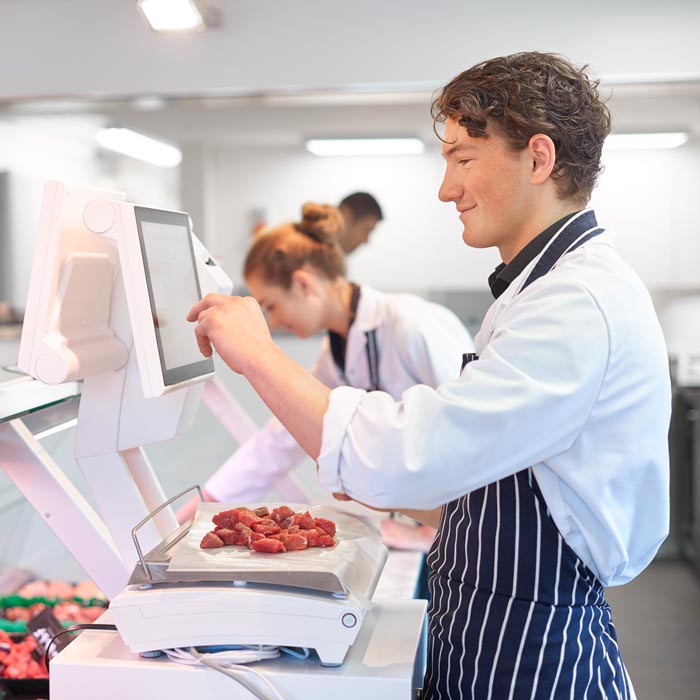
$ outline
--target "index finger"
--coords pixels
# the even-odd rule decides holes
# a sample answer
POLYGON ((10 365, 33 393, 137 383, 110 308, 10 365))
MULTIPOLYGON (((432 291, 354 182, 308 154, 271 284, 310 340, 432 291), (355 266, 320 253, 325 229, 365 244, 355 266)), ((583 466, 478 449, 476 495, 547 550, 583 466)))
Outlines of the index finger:
POLYGON ((193 306, 188 313, 185 320, 192 322, 197 321, 199 316, 202 311, 213 306, 216 302, 216 298, 220 295, 208 294, 193 306))

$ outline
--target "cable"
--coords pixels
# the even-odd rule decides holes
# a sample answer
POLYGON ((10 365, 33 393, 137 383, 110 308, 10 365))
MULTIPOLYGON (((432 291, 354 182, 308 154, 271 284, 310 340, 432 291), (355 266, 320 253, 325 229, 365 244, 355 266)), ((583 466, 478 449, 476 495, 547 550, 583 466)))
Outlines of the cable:
POLYGON ((49 653, 52 646, 58 638, 64 634, 87 629, 108 630, 117 631, 117 626, 112 624, 94 623, 89 624, 79 624, 68 627, 59 632, 52 638, 47 646, 44 657, 45 666, 48 672, 50 660, 49 653))
POLYGON ((243 664, 279 657, 281 652, 288 654, 297 658, 308 658, 310 654, 309 650, 305 648, 298 650, 285 647, 280 647, 261 645, 248 645, 250 646, 214 647, 207 647, 211 649, 221 649, 221 651, 202 653, 194 647, 163 650, 170 660, 179 663, 189 665, 202 665, 224 674, 237 681, 256 697, 262 700, 284 700, 284 698, 265 675, 243 664), (260 682, 264 683, 272 694, 270 695, 254 685, 246 675, 252 675, 260 682))
MULTIPOLYGON (((216 651, 206 651, 202 653, 194 647, 166 649, 162 650, 172 662, 188 665, 202 665, 224 674, 238 682, 260 700, 286 700, 264 674, 244 665, 259 661, 277 658, 283 653, 301 659, 308 658, 311 652, 306 648, 298 649, 265 645, 237 645, 229 647, 204 647, 204 649, 220 649, 216 651), (264 692, 247 678, 246 674, 251 675, 268 688, 271 694, 264 692)), ((88 629, 117 631, 116 625, 110 624, 92 623, 94 624, 79 624, 63 629, 52 638, 47 646, 44 657, 45 667, 49 669, 50 659, 49 654, 51 648, 57 639, 64 634, 88 629)))

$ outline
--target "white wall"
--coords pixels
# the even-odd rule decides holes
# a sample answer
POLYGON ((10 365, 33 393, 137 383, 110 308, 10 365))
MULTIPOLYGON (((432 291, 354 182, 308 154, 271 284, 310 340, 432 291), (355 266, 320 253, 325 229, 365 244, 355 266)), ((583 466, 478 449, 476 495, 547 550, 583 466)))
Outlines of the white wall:
MULTIPOLYGON (((443 171, 443 161, 436 146, 422 155, 387 158, 319 158, 293 148, 249 148, 228 148, 209 152, 207 185, 211 227, 200 231, 210 248, 237 283, 250 239, 250 212, 254 209, 266 209, 270 224, 298 218, 301 204, 308 199, 336 203, 346 194, 357 189, 371 191, 379 200, 386 214, 369 245, 358 250, 349 261, 349 276, 386 290, 485 290, 487 276, 499 261, 496 250, 483 251, 466 248, 461 239, 461 227, 453 205, 443 204, 436 198, 443 171)), ((700 187, 700 147, 689 145, 675 150, 605 153, 606 167, 592 201, 602 225, 615 229, 619 250, 652 289, 700 289, 700 222, 694 207, 700 187)), ((183 195, 185 207, 189 197, 197 197, 195 182, 183 195)))
POLYGON ((16 308, 23 309, 32 265, 43 187, 47 180, 55 179, 71 183, 124 191, 131 200, 165 208, 180 208, 178 170, 166 170, 121 157, 112 157, 98 152, 95 139, 96 129, 102 125, 102 118, 95 115, 78 116, 28 117, 0 119, 0 170, 3 174, 3 190, 0 218, 0 300, 8 301, 16 308))

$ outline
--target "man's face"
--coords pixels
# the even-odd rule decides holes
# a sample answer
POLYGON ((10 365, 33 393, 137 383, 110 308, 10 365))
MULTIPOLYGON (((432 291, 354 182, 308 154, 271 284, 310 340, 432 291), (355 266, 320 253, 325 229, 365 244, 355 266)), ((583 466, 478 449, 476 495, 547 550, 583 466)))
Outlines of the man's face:
POLYGON ((505 139, 496 133, 490 132, 488 138, 474 138, 455 120, 449 118, 446 122, 442 152, 446 162, 445 176, 439 191, 439 200, 455 203, 464 228, 462 236, 465 243, 475 248, 498 247, 504 261, 508 262, 520 250, 523 224, 527 219, 533 206, 530 181, 532 162, 527 149, 517 154, 510 150, 505 139))
POLYGON ((363 244, 367 242, 371 233, 379 221, 376 217, 369 215, 359 218, 353 218, 351 214, 343 211, 345 223, 344 229, 339 241, 341 246, 346 254, 350 253, 363 244))

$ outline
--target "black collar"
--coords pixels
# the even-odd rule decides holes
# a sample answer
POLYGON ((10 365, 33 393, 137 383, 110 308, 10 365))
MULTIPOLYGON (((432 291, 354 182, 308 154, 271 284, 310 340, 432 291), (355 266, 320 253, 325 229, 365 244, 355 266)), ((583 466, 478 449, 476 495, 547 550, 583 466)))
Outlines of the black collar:
POLYGON ((529 263, 537 257, 562 226, 578 212, 574 212, 565 216, 548 227, 528 243, 508 264, 504 263, 498 265, 488 279, 488 283, 494 298, 498 298, 521 273, 529 263))
MULTIPOLYGON (((347 345, 347 337, 343 337, 329 329, 328 334, 331 352, 335 364, 341 371, 345 371, 345 364, 347 345)), ((356 317, 357 309, 359 304, 361 287, 354 283, 351 283, 352 292, 351 297, 349 311, 350 309, 350 319, 348 332, 356 317)))

